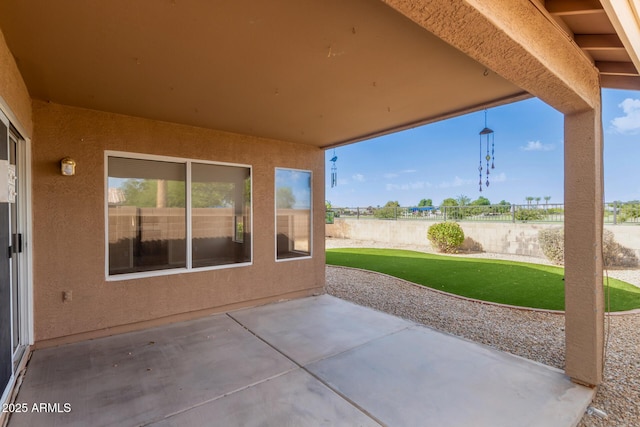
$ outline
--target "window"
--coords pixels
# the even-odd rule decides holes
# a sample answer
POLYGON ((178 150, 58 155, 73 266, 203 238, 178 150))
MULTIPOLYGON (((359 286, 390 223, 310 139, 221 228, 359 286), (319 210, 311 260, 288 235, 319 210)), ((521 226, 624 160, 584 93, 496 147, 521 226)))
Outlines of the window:
POLYGON ((250 213, 251 186, 249 169, 232 166, 193 163, 192 168, 191 200, 193 233, 192 238, 193 267, 199 267, 221 265, 246 262, 250 262, 250 244, 244 244, 247 227, 249 223, 250 213))
POLYGON ((251 262, 251 169, 247 166, 220 164, 153 156, 136 157, 126 153, 107 153, 107 266, 108 276, 116 276, 172 270, 194 269, 246 264, 251 262))
POLYGON ((276 246, 277 260, 292 259, 311 256, 312 235, 311 231, 312 217, 311 219, 312 207, 311 186, 312 176, 310 171, 277 168, 275 172, 276 218, 276 246))

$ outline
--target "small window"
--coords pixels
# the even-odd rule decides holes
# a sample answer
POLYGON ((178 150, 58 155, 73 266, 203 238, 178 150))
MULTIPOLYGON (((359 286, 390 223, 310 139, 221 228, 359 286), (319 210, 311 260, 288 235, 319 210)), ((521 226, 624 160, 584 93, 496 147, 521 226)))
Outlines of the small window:
POLYGON ((311 189, 312 175, 310 171, 277 168, 275 174, 276 216, 276 244, 277 260, 292 259, 311 256, 312 235, 311 231, 312 217, 312 198, 311 189))
POLYGON ((108 277, 161 270, 192 269, 246 264, 251 262, 251 171, 249 166, 226 165, 169 158, 133 158, 112 154, 107 156, 107 241, 108 277))

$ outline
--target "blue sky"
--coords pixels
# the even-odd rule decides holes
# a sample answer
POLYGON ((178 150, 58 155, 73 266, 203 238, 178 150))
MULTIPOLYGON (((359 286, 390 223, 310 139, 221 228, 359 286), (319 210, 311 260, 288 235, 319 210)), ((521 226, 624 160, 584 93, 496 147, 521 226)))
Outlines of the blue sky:
MULTIPOLYGON (((563 203, 564 195, 563 115, 536 98, 530 99, 488 110, 487 126, 495 131, 495 169, 491 170, 489 187, 478 192, 479 138, 478 133, 484 126, 484 112, 479 112, 342 147, 336 148, 338 185, 332 189, 330 178, 333 149, 326 151, 326 197, 335 207, 380 206, 391 200, 397 201, 403 206, 415 206, 423 198, 430 198, 436 206, 446 198, 464 195, 473 200, 482 195, 495 204, 503 200, 516 204, 526 204, 526 197, 551 197, 550 203, 563 203)), ((605 165, 605 197, 607 201, 640 199, 640 91, 603 90, 604 161, 605 165)))

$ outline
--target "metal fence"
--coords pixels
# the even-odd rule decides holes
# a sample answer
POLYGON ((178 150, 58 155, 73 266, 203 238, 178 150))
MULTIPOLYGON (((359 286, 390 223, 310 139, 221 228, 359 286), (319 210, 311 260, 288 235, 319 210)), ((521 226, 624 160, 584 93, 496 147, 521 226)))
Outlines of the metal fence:
MULTIPOLYGON (((564 223, 564 204, 546 204, 512 205, 488 205, 407 207, 396 206, 384 207, 333 207, 327 210, 326 223, 333 223, 334 218, 394 220, 457 221, 500 222, 513 222, 564 223)), ((604 223, 609 224, 640 224, 640 203, 632 202, 627 203, 613 202, 604 204, 604 223)))

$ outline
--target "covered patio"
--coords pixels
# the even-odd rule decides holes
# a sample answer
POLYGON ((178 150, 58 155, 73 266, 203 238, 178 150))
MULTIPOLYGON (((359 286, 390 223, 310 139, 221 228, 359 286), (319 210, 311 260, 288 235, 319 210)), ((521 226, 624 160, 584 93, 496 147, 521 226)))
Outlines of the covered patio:
POLYGON ((13 414, 8 426, 99 426, 120 425, 143 426, 309 426, 320 425, 343 426, 514 426, 569 427, 579 422, 595 390, 572 383, 561 371, 327 295, 323 295, 225 313, 186 322, 35 351, 16 401, 29 407, 44 401, 58 406, 13 414))
MULTIPOLYGON (((532 422, 558 416, 571 425, 592 394, 571 382, 596 388, 602 381, 605 336, 601 246, 603 158, 601 87, 640 88, 640 27, 637 1, 489 0, 301 0, 208 2, 192 0, 88 1, 7 0, 0 2, 0 167, 0 277, 0 402, 26 399, 54 404, 67 394, 74 411, 54 415, 60 424, 96 418, 96 424, 132 417, 132 424, 197 422, 198 417, 252 420, 260 405, 284 418, 287 404, 260 400, 264 388, 293 396, 291 418, 312 399, 332 417, 403 425, 425 415, 458 422, 518 412, 532 422), (566 361, 564 374, 323 296, 242 311, 234 311, 323 293, 325 283, 325 151, 330 148, 512 102, 535 96, 564 114, 566 361), (465 396, 464 409, 450 407, 441 390, 465 396), (18 387, 28 359, 33 354, 24 385, 18 387), (567 395, 581 395, 574 405, 564 406, 567 395), (239 397, 256 394, 256 407, 239 397), (376 318, 374 329, 359 314, 376 318), (429 399, 413 401, 428 388, 429 399)), ((41 422, 42 413, 16 414, 12 424, 41 422)), ((470 134, 470 146, 476 147, 477 133, 470 134)))

